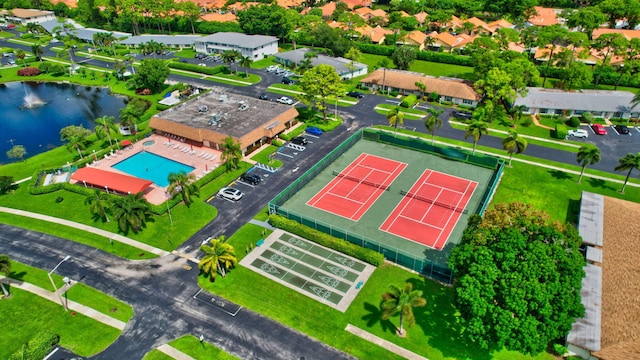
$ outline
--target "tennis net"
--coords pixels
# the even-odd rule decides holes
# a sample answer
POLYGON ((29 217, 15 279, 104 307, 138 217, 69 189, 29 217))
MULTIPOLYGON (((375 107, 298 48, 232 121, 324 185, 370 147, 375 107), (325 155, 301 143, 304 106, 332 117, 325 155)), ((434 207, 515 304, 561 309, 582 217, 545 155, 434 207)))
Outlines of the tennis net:
POLYGON ((467 213, 467 211, 464 207, 462 208, 455 206, 455 205, 443 203, 438 201, 421 196, 417 194, 411 193, 407 191, 401 189, 400 193, 405 196, 432 204, 452 210, 458 212, 465 214, 467 213))
POLYGON ((347 179, 353 181, 371 186, 373 186, 384 190, 389 191, 390 189, 389 185, 386 185, 374 182, 364 179, 351 176, 337 171, 333 171, 333 175, 338 177, 347 179))

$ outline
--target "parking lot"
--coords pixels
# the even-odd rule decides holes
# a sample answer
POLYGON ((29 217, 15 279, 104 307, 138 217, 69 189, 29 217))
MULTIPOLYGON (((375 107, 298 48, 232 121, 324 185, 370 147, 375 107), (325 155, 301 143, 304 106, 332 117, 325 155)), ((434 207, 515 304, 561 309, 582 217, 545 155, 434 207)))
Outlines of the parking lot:
MULTIPOLYGON (((627 154, 640 152, 640 129, 636 127, 629 127, 629 134, 622 134, 613 126, 605 125, 604 128, 607 134, 598 135, 591 126, 584 126, 580 128, 588 131, 588 138, 569 138, 571 141, 589 143, 595 145, 600 149, 602 161, 607 160, 616 164, 618 160, 627 154)), ((607 171, 613 171, 612 168, 607 171)))

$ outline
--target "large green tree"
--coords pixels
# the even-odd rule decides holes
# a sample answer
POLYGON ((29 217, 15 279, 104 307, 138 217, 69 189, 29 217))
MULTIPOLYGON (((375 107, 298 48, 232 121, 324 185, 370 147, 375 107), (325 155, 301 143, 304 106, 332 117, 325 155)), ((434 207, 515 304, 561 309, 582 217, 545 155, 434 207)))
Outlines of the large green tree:
POLYGON ((630 153, 619 159, 619 164, 613 169, 616 171, 628 171, 622 188, 620 192, 623 194, 631 174, 634 169, 640 169, 640 153, 630 153))
POLYGON ((566 25, 570 28, 577 28, 588 36, 589 40, 592 38, 593 30, 598 29, 607 20, 607 16, 597 7, 589 6, 591 7, 584 7, 576 9, 565 10, 562 15, 567 20, 566 25))
POLYGON ((581 183, 582 178, 587 165, 592 165, 600 161, 601 159, 600 149, 596 145, 586 144, 579 148, 577 155, 577 162, 582 165, 581 172, 577 183, 581 183))
POLYGON ((106 116, 106 115, 99 118, 95 119, 96 127, 95 129, 96 135, 99 139, 104 139, 102 138, 107 137, 110 145, 112 145, 112 141, 111 136, 113 131, 117 133, 118 127, 114 122, 115 120, 113 116, 106 116))
POLYGON ((67 142, 67 149, 71 151, 71 149, 76 149, 80 157, 83 158, 81 150, 85 149, 89 143, 88 137, 91 133, 91 130, 86 129, 81 125, 70 125, 60 130, 60 136, 61 140, 67 142))
POLYGON ((241 143, 235 141, 232 137, 226 137, 223 142, 222 147, 221 159, 227 171, 231 171, 237 169, 239 163, 243 156, 241 147, 241 143))
POLYGON ((171 194, 180 193, 186 206, 189 206, 191 202, 191 197, 199 193, 199 188, 195 183, 196 179, 193 174, 188 174, 183 171, 178 172, 180 173, 169 173, 168 179, 170 184, 167 191, 171 194))
POLYGON ((489 114, 489 122, 493 121, 496 106, 500 104, 504 105, 514 103, 517 94, 511 84, 513 80, 507 71, 497 68, 492 68, 485 74, 484 78, 477 81, 474 85, 475 88, 482 97, 482 102, 487 103, 491 103, 491 110, 489 114))
POLYGON ((299 14, 293 10, 289 10, 275 4, 269 5, 252 6, 237 12, 238 21, 243 31, 248 34, 271 35, 284 39, 294 30, 299 17, 299 14))
POLYGON ((22 145, 14 145, 11 149, 6 152, 7 157, 11 159, 17 159, 22 160, 27 153, 26 148, 22 145))
POLYGON ((327 99, 330 97, 337 97, 343 94, 344 88, 339 75, 331 65, 321 64, 310 69, 304 73, 299 83, 301 91, 306 94, 301 99, 305 104, 314 106, 323 113, 323 120, 327 123, 327 112, 328 108, 327 99))
POLYGON ((207 244, 201 246, 199 249, 205 253, 204 257, 200 261, 198 265, 201 271, 209 278, 211 282, 215 281, 216 274, 219 272, 223 277, 226 276, 226 272, 237 264, 237 260, 235 255, 235 251, 233 247, 225 242, 226 238, 222 236, 219 238, 213 239, 207 244))
POLYGON ((507 137, 502 140, 502 144, 503 148, 510 154, 509 161, 509 166, 511 166, 512 159, 514 153, 521 153, 525 151, 528 144, 525 138, 521 136, 515 131, 510 131, 507 137))
MULTIPOLYGON (((11 260, 9 256, 4 254, 0 254, 0 273, 1 273, 8 277, 11 273, 11 260)), ((5 297, 7 297, 10 295, 6 288, 4 283, 0 281, 0 286, 5 297)))
POLYGON ((130 194, 114 198, 111 203, 112 204, 111 209, 114 220, 118 223, 119 229, 125 233, 131 230, 136 233, 143 229, 146 225, 146 222, 151 219, 152 214, 150 209, 150 205, 140 192, 136 194, 130 194))
POLYGON ((415 60, 417 55, 416 51, 413 47, 404 45, 399 47, 392 53, 391 57, 394 64, 398 69, 403 70, 408 70, 411 65, 415 60))
POLYGON ((485 348, 495 347, 531 354, 536 354, 546 350, 551 342, 565 338, 576 318, 583 316, 584 312, 580 297, 585 261, 579 250, 581 239, 574 227, 553 222, 546 213, 520 203, 498 204, 481 217, 475 214, 471 217, 463 235, 462 242, 452 250, 449 264, 455 274, 455 305, 460 314, 465 335, 485 348))
POLYGON ((147 88, 154 92, 159 92, 161 89, 170 72, 168 67, 164 61, 155 59, 143 59, 133 79, 134 82, 138 88, 147 88))
POLYGON ((404 321, 406 321, 408 328, 415 324, 415 317, 413 311, 413 307, 422 307, 426 305, 426 301, 422 296, 423 292, 419 290, 413 290, 413 285, 408 281, 402 288, 392 285, 390 287, 390 291, 383 294, 382 297, 381 307, 382 311, 382 319, 385 320, 398 313, 400 314, 399 321, 399 327, 396 333, 401 336, 405 335, 404 325, 404 321))

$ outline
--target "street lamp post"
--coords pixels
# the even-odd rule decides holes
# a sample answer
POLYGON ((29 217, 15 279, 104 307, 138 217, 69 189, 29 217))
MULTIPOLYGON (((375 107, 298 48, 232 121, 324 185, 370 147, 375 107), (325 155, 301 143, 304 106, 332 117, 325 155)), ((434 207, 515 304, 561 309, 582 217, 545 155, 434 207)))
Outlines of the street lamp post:
MULTIPOLYGON (((68 255, 60 261, 48 274, 48 276, 50 280, 55 292, 58 296, 62 305, 63 305, 65 311, 69 310, 68 309, 67 306, 62 297, 60 294, 58 294, 58 290, 51 276, 60 265, 64 262, 70 259, 71 257, 72 256, 68 255)), ((70 280, 64 282, 68 285, 70 282, 70 280)), ((65 279, 69 279, 66 276, 65 279)))

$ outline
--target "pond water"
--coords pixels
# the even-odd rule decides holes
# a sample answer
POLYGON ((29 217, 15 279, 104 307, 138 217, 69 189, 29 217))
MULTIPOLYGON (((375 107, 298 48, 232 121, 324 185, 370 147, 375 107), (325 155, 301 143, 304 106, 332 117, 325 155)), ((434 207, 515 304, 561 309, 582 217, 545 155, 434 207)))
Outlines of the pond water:
POLYGON ((26 149, 28 157, 41 153, 62 145, 59 132, 63 128, 70 125, 82 125, 86 128, 93 130, 95 126, 94 119, 104 116, 114 116, 117 122, 119 110, 125 106, 125 97, 110 95, 108 88, 91 87, 71 84, 45 83, 41 84, 15 82, 0 85, 0 164, 15 161, 7 157, 6 153, 14 145, 23 145, 26 149))

